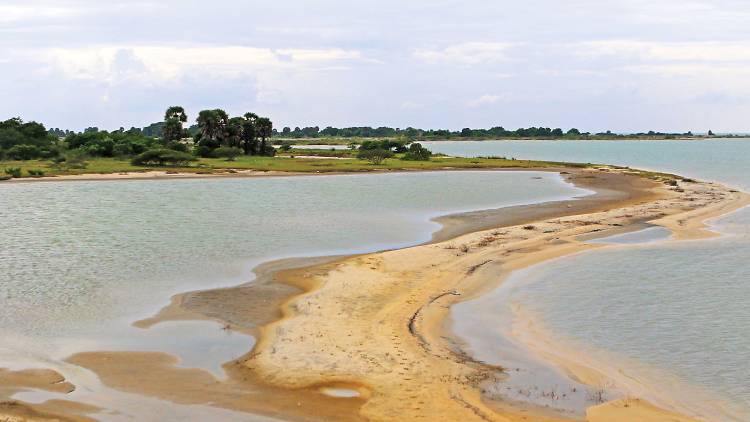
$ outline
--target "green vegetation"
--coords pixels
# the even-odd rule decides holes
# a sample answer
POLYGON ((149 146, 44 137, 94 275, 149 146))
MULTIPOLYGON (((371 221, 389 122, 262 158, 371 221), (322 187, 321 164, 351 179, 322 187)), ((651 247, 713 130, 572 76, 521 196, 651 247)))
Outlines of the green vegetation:
POLYGON ((243 154, 243 152, 240 148, 234 147, 219 147, 213 152, 212 156, 219 158, 226 158, 227 161, 233 161, 239 156, 243 154))
MULTIPOLYGON (((187 130, 183 126, 189 119, 183 107, 172 106, 166 110, 163 122, 141 129, 102 131, 95 127, 88 128, 81 133, 61 130, 57 128, 47 131, 41 123, 24 121, 17 117, 0 123, 0 160, 6 159, 18 162, 47 159, 50 174, 70 174, 89 167, 90 162, 112 157, 117 162, 129 162, 134 166, 160 166, 187 167, 199 157, 221 157, 233 162, 238 155, 259 156, 274 156, 276 151, 269 140, 273 133, 273 125, 270 119, 248 112, 242 117, 231 118, 222 109, 204 110, 199 113, 195 126, 187 130)), ((27 175, 38 177, 44 175, 46 171, 38 168, 30 169, 25 166, 27 175)), ((15 172, 12 177, 20 177, 24 172, 15 172)))
POLYGON ((361 160, 366 160, 376 165, 380 164, 385 160, 394 156, 394 153, 389 150, 381 149, 362 149, 356 157, 361 160))
POLYGON ((402 158, 403 160, 418 161, 429 161, 432 155, 432 152, 428 150, 418 143, 412 143, 407 151, 402 158))
POLYGON ((44 126, 35 122, 25 122, 18 118, 14 118, 0 122, 0 159, 5 158, 16 160, 23 160, 43 158, 49 158, 57 155, 57 139, 55 136, 48 134, 44 126))
POLYGON ((197 158, 190 154, 183 152, 164 148, 162 149, 154 149, 146 151, 138 155, 131 160, 131 163, 136 166, 187 166, 192 161, 197 161, 197 158))
MULTIPOLYGON (((313 143, 322 139, 327 143, 336 143, 347 144, 350 139, 361 140, 371 138, 401 138, 411 140, 452 140, 513 139, 668 139, 697 137, 691 132, 679 133, 667 133, 651 131, 631 134, 619 134, 608 131, 594 133, 581 131, 575 128, 564 130, 560 128, 534 127, 508 130, 501 126, 493 127, 489 129, 479 129, 465 128, 459 131, 455 131, 444 129, 428 130, 409 127, 404 129, 385 127, 357 127, 339 128, 327 127, 321 130, 318 126, 301 128, 297 127, 293 129, 286 127, 280 132, 274 132, 274 136, 283 139, 309 140, 313 143), (345 139, 337 143, 337 139, 345 139)), ((712 131, 708 136, 713 136, 712 131)))
POLYGON ((8 167, 10 168, 5 168, 4 173, 8 176, 18 178, 20 178, 22 174, 22 169, 19 167, 8 167))
MULTIPOLYGON (((223 158, 197 158, 189 163, 166 164, 158 169, 170 172, 205 173, 224 173, 245 170, 310 173, 357 172, 405 170, 481 169, 555 167, 563 164, 538 161, 514 160, 499 158, 459 158, 439 156, 433 156, 430 161, 412 161, 397 159, 404 155, 397 155, 392 159, 386 159, 379 164, 355 158, 293 158, 286 156, 269 157, 263 156, 240 156, 234 161, 228 161, 223 158)), ((135 164, 129 159, 114 157, 95 157, 88 160, 84 169, 57 165, 47 160, 12 161, 0 162, 0 168, 16 167, 26 176, 29 169, 38 169, 44 171, 47 176, 86 174, 107 174, 129 172, 142 172, 152 170, 156 167, 135 164)))
POLYGON ((120 129, 109 132, 92 127, 79 134, 54 128, 48 132, 42 124, 14 118, 0 123, 0 161, 0 169, 4 169, 2 179, 26 177, 147 171, 155 167, 171 172, 216 173, 245 170, 291 172, 342 172, 404 170, 423 170, 463 168, 520 168, 558 166, 564 163, 513 160, 502 157, 458 158, 435 155, 414 140, 448 135, 467 139, 472 136, 529 136, 574 137, 578 139, 587 135, 574 129, 564 132, 557 129, 534 128, 509 132, 501 128, 482 130, 465 129, 459 132, 380 128, 350 128, 346 130, 327 128, 323 130, 281 130, 288 136, 319 134, 326 136, 358 136, 355 140, 335 138, 331 142, 349 146, 349 149, 295 149, 293 144, 306 144, 307 140, 277 140, 281 145, 278 156, 271 139, 276 133, 271 120, 253 113, 246 113, 240 117, 231 117, 221 109, 203 110, 197 116, 195 125, 185 129, 188 117, 183 107, 173 106, 166 110, 163 122, 143 128, 120 129), (385 137, 373 140, 367 136, 385 137))

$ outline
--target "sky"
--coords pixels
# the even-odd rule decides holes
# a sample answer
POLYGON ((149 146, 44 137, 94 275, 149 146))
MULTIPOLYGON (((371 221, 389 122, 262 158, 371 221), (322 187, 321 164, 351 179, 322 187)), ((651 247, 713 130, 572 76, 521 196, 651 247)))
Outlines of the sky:
POLYGON ((546 126, 596 131, 636 132, 643 131, 748 132, 750 126, 750 5, 746 0, 480 0, 346 1, 342 0, 204 1, 70 1, 0 0, 0 119, 18 116, 54 127, 79 130, 92 125, 107 129, 145 125, 161 119, 167 106, 184 105, 192 121, 200 109, 222 108, 234 116, 250 111, 270 117, 276 126, 378 126, 434 128, 546 126))

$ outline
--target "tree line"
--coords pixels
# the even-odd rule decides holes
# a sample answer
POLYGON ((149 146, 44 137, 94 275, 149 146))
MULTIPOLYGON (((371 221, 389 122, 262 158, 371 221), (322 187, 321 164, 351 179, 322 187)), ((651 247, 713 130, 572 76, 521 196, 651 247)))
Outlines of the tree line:
POLYGON ((249 112, 240 117, 231 117, 222 109, 204 110, 198 113, 194 126, 184 128, 189 119, 183 107, 174 106, 167 109, 162 122, 140 129, 136 128, 107 131, 92 127, 78 133, 57 128, 48 130, 39 122, 25 122, 19 118, 13 118, 0 122, 0 159, 28 160, 35 159, 51 159, 63 164, 69 156, 114 157, 135 157, 149 152, 148 157, 171 157, 171 161, 189 162, 192 156, 232 158, 239 155, 275 156, 275 150, 269 141, 273 131, 273 122, 268 118, 249 112), (161 151, 157 155, 152 151, 161 151))
POLYGON ((446 139, 462 138, 467 139, 518 138, 567 139, 607 138, 679 137, 693 137, 692 132, 678 133, 668 133, 651 131, 631 134, 619 134, 608 131, 595 133, 583 132, 576 128, 572 128, 565 131, 560 128, 537 127, 523 128, 508 130, 501 126, 484 129, 465 128, 455 131, 444 129, 431 129, 427 130, 408 127, 404 129, 387 127, 352 127, 340 128, 328 127, 321 129, 317 126, 312 127, 296 128, 285 127, 279 132, 275 130, 273 136, 284 138, 325 138, 329 137, 356 138, 406 137, 413 140, 446 139))

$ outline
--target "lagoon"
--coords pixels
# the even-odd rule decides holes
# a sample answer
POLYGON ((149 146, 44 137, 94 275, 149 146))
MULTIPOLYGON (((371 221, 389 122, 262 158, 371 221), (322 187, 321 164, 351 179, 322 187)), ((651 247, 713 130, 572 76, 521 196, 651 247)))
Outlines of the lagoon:
MULTIPOLYGON (((473 324, 498 325, 490 330, 505 335, 520 311, 526 318, 532 317, 556 343, 595 356, 648 385, 656 400, 716 419, 742 421, 750 420, 750 331, 750 275, 747 264, 750 260, 750 210, 744 209, 714 222, 715 229, 726 235, 722 238, 700 241, 670 242, 664 233, 654 241, 653 232, 628 236, 624 245, 592 251, 542 264, 517 274, 506 285, 483 297, 457 306, 455 310, 460 330, 473 324), (471 316, 484 313, 481 319, 471 316)), ((694 141, 499 141, 430 143, 429 148, 452 155, 471 156, 505 156, 523 159, 607 163, 675 173, 700 179, 720 182, 750 192, 750 141, 736 139, 694 141)), ((467 337, 466 341, 488 360, 488 339, 467 337)), ((497 363, 509 363, 496 355, 497 363)), ((506 341, 497 337, 493 345, 506 341)))
MULTIPOLYGON (((228 336, 208 323, 196 328, 206 335, 181 335, 182 345, 152 343, 157 336, 149 336, 130 326, 135 320, 151 316, 169 301, 170 296, 184 291, 234 285, 253 279, 252 268, 263 262, 280 258, 348 254, 402 247, 426 241, 439 226, 429 219, 452 213, 569 198, 589 193, 564 182, 558 174, 546 172, 505 172, 469 171, 260 178, 25 183, 0 185, 0 233, 4 246, 0 251, 0 367, 60 366, 60 360, 76 352, 87 350, 158 349, 178 354, 180 348, 204 348, 228 336)), ((218 373, 220 363, 250 350, 253 338, 227 337, 228 348, 212 353, 214 361, 197 361, 190 354, 182 360, 218 373)), ((178 336, 191 329, 174 325, 163 329, 178 336)))

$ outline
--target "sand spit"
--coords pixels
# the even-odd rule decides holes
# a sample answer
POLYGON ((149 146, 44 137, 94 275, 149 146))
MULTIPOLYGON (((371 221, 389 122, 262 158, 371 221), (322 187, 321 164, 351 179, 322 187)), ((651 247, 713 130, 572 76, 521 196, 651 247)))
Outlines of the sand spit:
MULTIPOLYGON (((261 339, 243 364, 272 385, 296 388, 333 383, 350 383, 368 390, 370 397, 360 411, 369 420, 513 420, 512 411, 501 414, 486 404, 481 395, 482 383, 503 380, 503 370, 473 360, 456 350, 443 328, 443 322, 451 305, 493 287, 511 271, 591 247, 575 240, 579 236, 649 220, 667 227, 685 239, 708 235, 702 229, 702 220, 748 203, 745 195, 711 183, 681 182, 672 187, 655 183, 644 193, 643 180, 624 174, 628 170, 609 170, 606 176, 596 170, 582 170, 575 175, 589 182, 589 187, 618 176, 633 183, 631 191, 599 211, 561 217, 550 217, 526 224, 476 232, 438 243, 354 257, 315 273, 299 274, 312 289, 284 304, 285 318, 263 327, 261 339)), ((673 415, 640 401, 634 401, 626 407, 613 402, 590 412, 589 420, 613 420, 603 414, 634 420, 669 420, 673 415)))
MULTIPOLYGON (((748 204, 748 196, 716 184, 678 180, 673 186, 634 175, 630 169, 564 169, 567 178, 578 186, 595 190, 598 194, 582 199, 440 218, 444 226, 430 244, 318 262, 271 267, 260 277, 265 287, 249 286, 183 294, 154 319, 138 323, 145 327, 163 320, 206 318, 224 322, 233 328, 255 334, 258 340, 251 353, 224 366, 230 378, 222 382, 203 370, 179 368, 173 356, 158 353, 94 352, 75 355, 68 361, 96 372, 104 384, 119 390, 147 395, 183 404, 202 404, 292 420, 564 421, 566 417, 502 403, 488 402, 482 395, 485 382, 503 382, 504 370, 472 359, 456 346, 444 324, 451 305, 495 288, 510 272, 550 259, 597 246, 578 241, 579 236, 622 230, 649 221, 669 228, 682 238, 706 237, 702 221, 748 204), (349 398, 326 394, 331 391, 357 392, 349 398)), ((587 409, 586 421, 689 421, 694 420, 636 398, 606 403, 587 409)), ((71 414, 59 407, 60 414, 71 414)))

